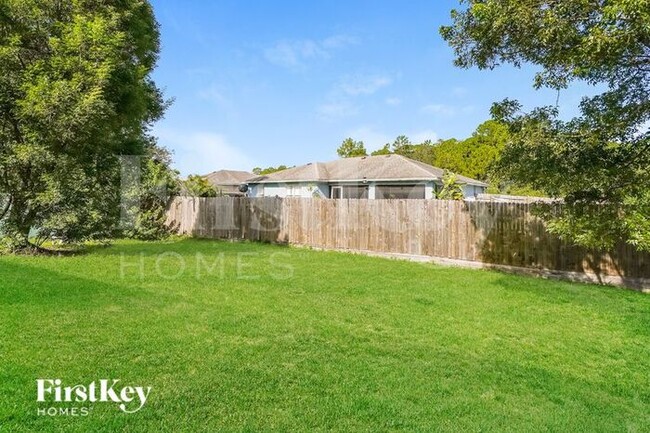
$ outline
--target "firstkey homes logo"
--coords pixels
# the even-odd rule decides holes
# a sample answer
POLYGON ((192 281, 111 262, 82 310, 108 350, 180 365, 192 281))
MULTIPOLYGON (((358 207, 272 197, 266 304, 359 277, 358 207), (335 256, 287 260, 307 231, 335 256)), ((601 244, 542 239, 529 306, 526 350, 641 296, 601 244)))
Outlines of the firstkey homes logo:
POLYGON ((85 384, 77 384, 70 386, 64 386, 62 379, 37 379, 37 403, 69 403, 70 405, 58 405, 38 409, 38 415, 61 416, 87 416, 92 408, 91 404, 98 403, 115 403, 121 412, 132 414, 143 408, 151 391, 152 387, 130 386, 120 386, 120 379, 103 379, 85 384))

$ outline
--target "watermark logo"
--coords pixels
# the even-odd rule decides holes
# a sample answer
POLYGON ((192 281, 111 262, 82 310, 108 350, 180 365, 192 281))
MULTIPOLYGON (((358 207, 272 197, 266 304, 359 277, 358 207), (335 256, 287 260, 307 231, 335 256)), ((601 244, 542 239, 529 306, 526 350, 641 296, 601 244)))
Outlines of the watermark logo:
POLYGON ((155 277, 166 280, 173 280, 193 275, 196 280, 206 277, 223 280, 228 274, 239 280, 256 280, 262 278, 270 278, 276 280, 288 280, 294 276, 294 265, 288 260, 292 258, 292 254, 285 252, 276 252, 269 254, 264 254, 254 251, 243 252, 227 255, 223 252, 205 255, 199 251, 192 256, 171 251, 166 252, 151 256, 152 260, 144 260, 147 256, 141 252, 139 256, 128 255, 124 253, 120 253, 120 278, 134 277, 143 280, 148 277, 155 277))
POLYGON ((85 416, 89 414, 91 408, 87 403, 114 403, 118 405, 119 410, 125 413, 134 413, 143 408, 151 391, 152 387, 130 386, 119 386, 120 379, 103 379, 86 384, 78 384, 71 386, 63 386, 62 379, 37 379, 37 403, 62 403, 81 404, 81 406, 55 406, 38 409, 38 415, 61 416, 59 415, 85 416))

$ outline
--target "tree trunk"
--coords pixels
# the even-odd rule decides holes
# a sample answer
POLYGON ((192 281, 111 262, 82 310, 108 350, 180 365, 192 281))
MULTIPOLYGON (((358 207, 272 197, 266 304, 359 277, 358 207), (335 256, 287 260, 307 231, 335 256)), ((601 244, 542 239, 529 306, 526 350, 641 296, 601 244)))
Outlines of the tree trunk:
POLYGON ((6 239, 6 243, 10 250, 14 252, 20 252, 29 251, 31 247, 29 240, 29 234, 33 225, 33 217, 30 211, 27 211, 27 205, 24 201, 14 197, 4 214, 3 235, 6 239))

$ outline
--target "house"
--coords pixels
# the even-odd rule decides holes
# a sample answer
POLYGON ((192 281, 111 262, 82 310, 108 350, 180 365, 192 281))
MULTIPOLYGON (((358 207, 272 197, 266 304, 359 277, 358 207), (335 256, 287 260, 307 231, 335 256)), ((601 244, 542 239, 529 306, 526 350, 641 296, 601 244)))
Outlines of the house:
MULTIPOLYGON (((346 158, 324 163, 311 163, 262 176, 253 177, 248 180, 248 197, 289 197, 359 198, 378 199, 401 198, 433 198, 437 189, 441 187, 444 170, 400 155, 384 155, 346 158)), ((473 197, 486 191, 487 184, 467 177, 456 176, 462 187, 465 197, 473 197)))
POLYGON ((242 196, 245 194, 239 189, 242 184, 245 184, 247 179, 255 176, 254 174, 246 171, 224 170, 218 170, 204 176, 209 183, 218 190, 221 194, 229 196, 242 196))

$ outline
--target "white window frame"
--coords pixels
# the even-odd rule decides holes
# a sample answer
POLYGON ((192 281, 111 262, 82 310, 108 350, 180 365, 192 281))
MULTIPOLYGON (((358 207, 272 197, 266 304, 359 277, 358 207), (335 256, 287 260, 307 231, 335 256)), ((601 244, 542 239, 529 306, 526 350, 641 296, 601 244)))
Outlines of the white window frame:
POLYGON ((289 184, 285 187, 286 189, 286 196, 289 197, 297 197, 301 196, 302 191, 300 190, 302 189, 301 185, 297 184, 289 184))

